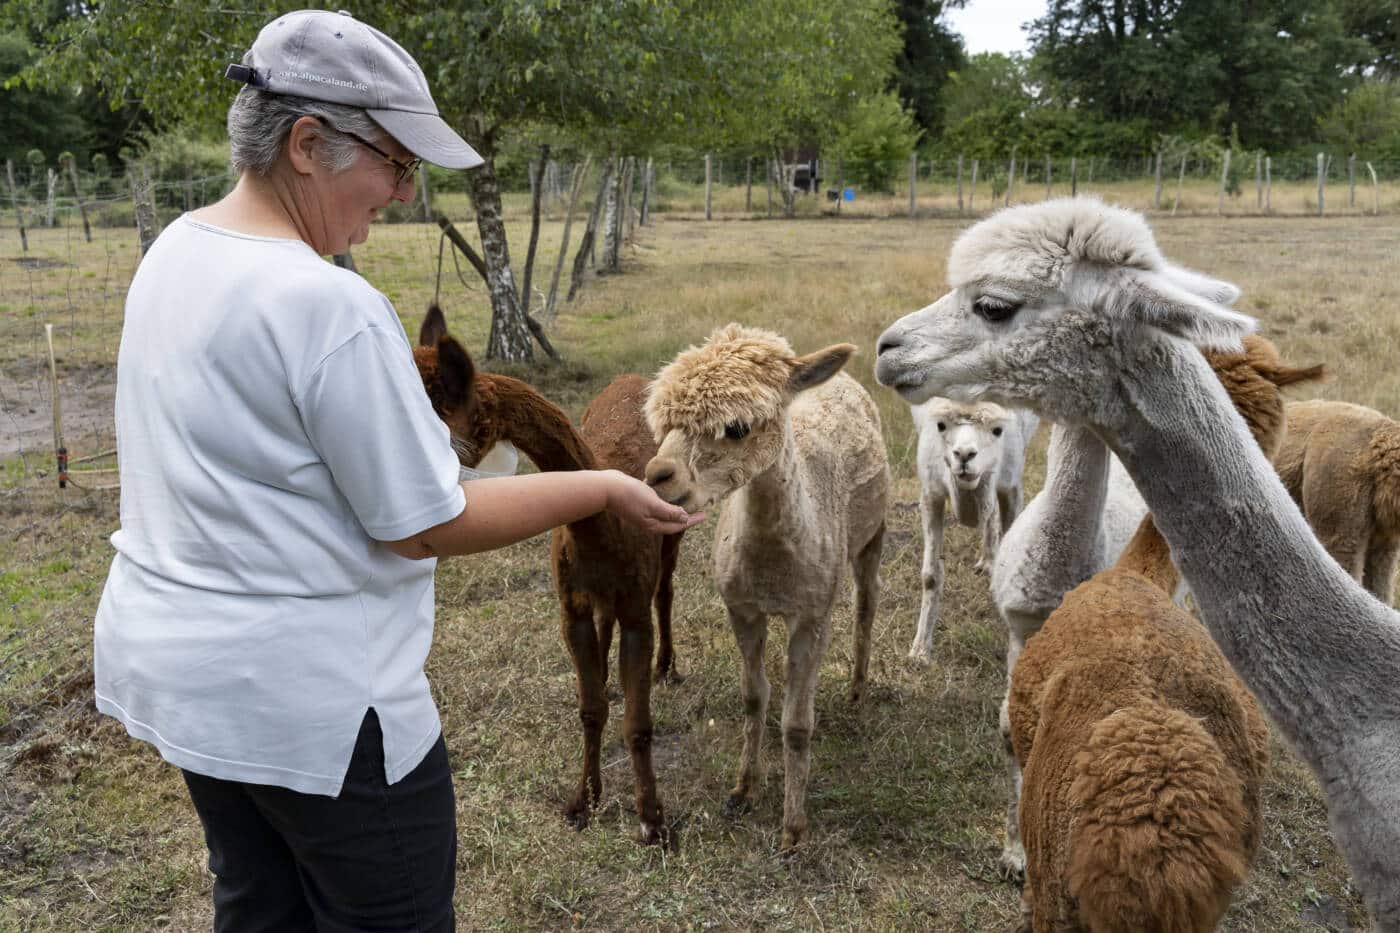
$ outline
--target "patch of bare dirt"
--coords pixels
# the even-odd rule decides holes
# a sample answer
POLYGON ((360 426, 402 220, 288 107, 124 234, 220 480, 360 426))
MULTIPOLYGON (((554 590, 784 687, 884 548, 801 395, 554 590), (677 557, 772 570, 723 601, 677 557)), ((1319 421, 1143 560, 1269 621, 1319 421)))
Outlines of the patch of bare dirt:
MULTIPOLYGON (((80 457, 110 447, 114 431, 114 402, 116 367, 110 364, 77 364, 59 367, 58 379, 63 435, 71 457, 80 457)), ((0 459, 6 459, 23 451, 48 450, 53 446, 53 405, 47 366, 13 363, 0 370, 0 459)))

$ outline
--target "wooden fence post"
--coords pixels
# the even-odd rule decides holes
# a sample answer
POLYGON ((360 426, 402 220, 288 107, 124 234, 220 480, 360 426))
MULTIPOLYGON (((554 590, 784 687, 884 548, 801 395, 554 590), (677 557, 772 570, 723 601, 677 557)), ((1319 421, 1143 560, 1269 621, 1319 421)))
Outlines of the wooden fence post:
POLYGON ((1184 178, 1187 161, 1187 157, 1183 155, 1181 161, 1179 171, 1177 191, 1170 216, 1175 216, 1180 205, 1183 192, 1184 178))
POLYGON ((1155 154, 1154 181, 1153 210, 1155 211, 1160 210, 1160 201, 1163 184, 1162 179, 1162 162, 1163 154, 1160 150, 1155 154))
POLYGON ((1052 195, 1052 182, 1053 166, 1051 156, 1047 153, 1045 160, 1046 201, 1050 199, 1052 195))
POLYGON ((774 177, 777 169, 775 160, 765 159, 765 163, 768 167, 767 178, 767 216, 771 218, 773 213, 774 177))
POLYGON ((20 200, 14 179, 12 159, 6 159, 6 165, 8 184, 11 198, 14 208, 23 251, 28 252, 27 237, 20 200))
POLYGON ((838 195, 836 203, 836 214, 840 213, 845 190, 844 179, 844 158, 838 155, 837 168, 837 189, 838 195))
POLYGON ((54 227, 55 223, 56 191, 58 176, 51 168, 46 168, 46 218, 45 225, 50 228, 54 227))
POLYGON ((1326 166, 1324 153, 1319 152, 1317 156, 1317 210, 1318 216, 1324 216, 1324 194, 1326 166))
POLYGON ((909 160, 909 214, 910 218, 914 218, 916 211, 916 190, 917 168, 917 153, 911 153, 909 160))
POLYGON ((1371 162, 1367 161, 1366 165, 1371 177, 1373 188, 1373 214, 1379 215, 1379 192, 1377 175, 1373 167, 1371 162))
POLYGON ((708 221, 712 219, 712 162, 710 153, 704 156, 705 180, 705 219, 708 221))
POLYGON ((1008 206, 1010 205, 1015 182, 1017 146, 1013 145, 1010 158, 1006 191, 1004 204, 1008 206))
POLYGON ((1257 152, 1255 164, 1256 198, 1256 208, 1262 211, 1263 203, 1262 162, 1262 153, 1257 152))
POLYGON ((1077 157, 1072 155, 1070 168, 1071 178, 1071 197, 1077 197, 1077 157))
POLYGON ((418 181, 424 222, 432 222, 433 217, 431 204, 432 200, 430 188, 428 165, 424 163, 419 166, 418 181))
POLYGON ((643 226, 649 225, 651 221, 651 205, 655 171, 653 157, 649 156, 644 169, 642 201, 639 213, 639 223, 643 226))
POLYGON ((1232 154, 1232 150, 1227 148, 1224 152, 1220 185, 1218 196, 1218 203, 1217 214, 1223 214, 1224 199, 1228 182, 1228 177, 1232 154))
POLYGON ((1355 167, 1356 157, 1355 153, 1351 153, 1348 157, 1347 166, 1349 189, 1349 207, 1354 208, 1355 204, 1356 187, 1355 180, 1355 167))
POLYGON ((143 257, 159 233, 159 224, 153 197, 153 187, 148 168, 143 164, 138 166, 128 166, 128 176, 134 202, 134 211, 137 224, 141 253, 143 257), (139 169, 139 180, 136 174, 139 169))
POLYGON ((970 186, 968 200, 968 209, 972 211, 975 198, 975 190, 977 181, 979 162, 975 157, 972 161, 970 186))
POLYGON ((963 168, 964 157, 960 153, 957 158, 957 204, 959 213, 964 212, 963 168))
POLYGON ((1264 211, 1266 214, 1271 212, 1271 156, 1266 156, 1264 162, 1265 181, 1264 192, 1264 211))
POLYGON ((80 184, 76 169, 74 160, 70 158, 64 161, 64 166, 67 171, 74 195, 82 220, 85 238, 85 242, 91 243, 91 232, 85 204, 82 196, 80 184))

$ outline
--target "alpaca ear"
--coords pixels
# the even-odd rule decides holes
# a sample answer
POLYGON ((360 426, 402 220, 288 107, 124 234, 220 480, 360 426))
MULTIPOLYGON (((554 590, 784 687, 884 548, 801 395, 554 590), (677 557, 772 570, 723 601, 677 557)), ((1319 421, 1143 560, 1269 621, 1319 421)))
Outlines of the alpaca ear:
POLYGON ((1124 288, 1114 290, 1121 309, 1140 323, 1180 337, 1200 347, 1223 350, 1240 351, 1242 338, 1256 329, 1257 323, 1254 318, 1234 311, 1191 292, 1177 284, 1166 274, 1158 272, 1135 271, 1130 274, 1124 288))
POLYGON ((837 344, 798 358, 794 362, 794 368, 789 378, 788 389, 790 393, 795 394, 823 383, 833 377, 845 364, 856 351, 857 347, 850 344, 837 344))
POLYGON ((1218 305, 1229 306, 1234 304, 1241 294, 1240 288, 1231 283, 1210 277, 1176 265, 1169 264, 1160 272, 1173 284, 1196 296, 1218 305))
POLYGON ((442 309, 435 303, 431 303, 420 328, 419 341, 420 346, 432 347, 437 345, 442 338, 447 336, 447 327, 442 309))
POLYGON ((438 378, 443 391, 443 404, 448 410, 457 411, 464 409, 470 402, 473 393, 474 365, 468 353, 456 339, 445 334, 437 341, 438 361, 438 378))

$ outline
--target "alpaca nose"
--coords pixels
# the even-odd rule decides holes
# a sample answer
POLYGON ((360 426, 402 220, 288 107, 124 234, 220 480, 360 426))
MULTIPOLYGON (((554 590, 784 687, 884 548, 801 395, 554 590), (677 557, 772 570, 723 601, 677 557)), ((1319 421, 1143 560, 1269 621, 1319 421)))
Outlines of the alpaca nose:
POLYGON ((970 450, 960 449, 953 452, 962 465, 967 465, 977 454, 977 449, 970 450))
POLYGON ((896 349, 902 345, 902 339, 897 336, 892 336, 887 333, 881 335, 877 344, 877 357, 890 350, 896 349))
POLYGON ((647 466, 645 474, 646 483, 654 488, 673 478, 675 474, 675 465, 667 461, 653 459, 647 466))

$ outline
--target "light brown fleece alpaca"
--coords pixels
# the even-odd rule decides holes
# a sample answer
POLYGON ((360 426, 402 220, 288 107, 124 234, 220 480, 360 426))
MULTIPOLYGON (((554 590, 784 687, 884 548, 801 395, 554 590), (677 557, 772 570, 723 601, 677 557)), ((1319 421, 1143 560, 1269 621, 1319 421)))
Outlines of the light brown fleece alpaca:
MULTIPOLYGON (((655 671, 658 680, 673 670, 671 639, 672 580, 682 533, 663 537, 639 530, 605 512, 554 530, 552 544, 553 573, 561 610, 562 635, 574 662, 584 743, 583 772, 563 815, 578 830, 586 826, 601 796, 601 739, 610 709, 606 693, 607 662, 615 624, 621 631, 618 665, 625 701, 623 732, 633 765, 641 842, 664 843, 668 836, 651 759, 652 727, 650 704, 653 603, 661 636, 655 671)), ((498 441, 511 441, 543 470, 616 468, 637 477, 656 449, 640 412, 649 380, 638 375, 618 377, 596 397, 585 412, 582 431, 576 431, 566 415, 527 384, 507 376, 476 373, 465 350, 448 333, 440 310, 434 305, 424 320, 414 357, 434 407, 452 431, 454 445, 463 464, 473 467, 498 441)))
MULTIPOLYGON (((1253 700, 1203 626, 1171 601, 1179 578, 1165 542, 1148 516, 1114 568, 1101 572, 1072 591, 1027 645, 1012 671, 1009 705, 1012 744, 1023 771, 1019 818, 1026 859, 1023 931, 1213 931, 1253 858, 1260 835, 1260 786, 1267 764, 1268 728, 1253 700)), ((1267 455, 1277 449, 1284 426, 1279 386, 1319 377, 1321 367, 1298 371, 1282 365, 1271 343, 1249 336, 1243 353, 1207 353, 1211 365, 1267 455)))
POLYGON ((1287 405, 1288 432, 1281 450, 1274 460, 1281 479, 1327 551, 1355 580, 1388 606, 1393 602, 1395 573, 1400 556, 1400 424, 1372 409, 1339 401, 1314 400, 1287 405))
POLYGON ((852 702, 863 696, 869 656, 869 638, 878 596, 878 571, 890 481, 877 407, 862 387, 840 370, 856 348, 844 343, 799 358, 782 336, 733 324, 715 331, 702 346, 685 350, 657 376, 645 411, 661 449, 646 469, 647 481, 667 500, 695 511, 727 498, 714 530, 715 574, 743 660, 745 739, 738 779, 725 807, 730 814, 746 810, 759 791, 761 748, 770 689, 763 664, 769 616, 782 616, 787 628, 787 679, 782 718, 785 788, 782 847, 799 845, 807 835, 805 800, 815 722, 814 700, 819 670, 830 638, 831 614, 849 562, 854 571, 856 594, 852 702))

